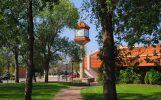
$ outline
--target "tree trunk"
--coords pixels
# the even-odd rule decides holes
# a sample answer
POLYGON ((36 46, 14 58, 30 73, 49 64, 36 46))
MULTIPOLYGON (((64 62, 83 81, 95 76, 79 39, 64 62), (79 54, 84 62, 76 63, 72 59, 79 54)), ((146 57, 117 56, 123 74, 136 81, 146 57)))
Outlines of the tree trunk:
POLYGON ((33 77, 35 83, 36 81, 35 69, 34 72, 33 77))
MULTIPOLYGON (((10 76, 9 69, 9 62, 8 60, 7 66, 7 70, 8 76, 10 76)), ((8 84, 8 80, 9 80, 7 77, 7 82, 8 84)))
POLYGON ((102 62, 103 66, 104 70, 103 69, 104 79, 104 84, 103 88, 104 96, 105 100, 117 100, 116 88, 115 83, 116 77, 115 79, 115 75, 114 68, 115 70, 114 56, 115 58, 114 53, 114 40, 113 36, 112 21, 112 13, 113 13, 112 11, 108 11, 107 8, 109 7, 107 7, 108 5, 106 4, 106 0, 100 0, 101 5, 101 9, 104 9, 104 11, 101 11, 100 15, 101 19, 102 32, 103 42, 103 64, 102 62))
POLYGON ((49 69, 47 67, 45 70, 45 83, 48 83, 48 75, 49 69))
POLYGON ((32 0, 28 0, 26 1, 27 3, 27 10, 28 14, 27 18, 28 24, 28 55, 27 66, 28 64, 27 71, 26 83, 25 94, 25 100, 32 100, 32 85, 33 71, 34 67, 33 60, 33 49, 34 39, 33 24, 32 8, 32 0))
POLYGON ((19 83, 19 68, 18 55, 18 47, 16 46, 14 51, 15 57, 15 82, 18 83, 19 83))
POLYGON ((48 79, 49 69, 49 60, 46 60, 45 65, 45 83, 48 83, 48 79))

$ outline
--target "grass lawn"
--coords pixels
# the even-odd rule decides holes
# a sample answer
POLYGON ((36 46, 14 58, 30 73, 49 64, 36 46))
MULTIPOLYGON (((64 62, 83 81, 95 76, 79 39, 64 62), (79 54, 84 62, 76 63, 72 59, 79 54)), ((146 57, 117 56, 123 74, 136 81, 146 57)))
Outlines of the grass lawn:
MULTIPOLYGON (((35 100, 52 100, 53 97, 60 89, 69 87, 70 86, 77 86, 81 84, 63 83, 34 83, 33 86, 33 94, 32 99, 35 100)), ((18 84, 0 84, 0 100, 24 100, 24 95, 25 85, 24 83, 20 83, 18 84)))
MULTIPOLYGON (((119 84, 121 85, 117 85, 117 91, 119 100, 161 100, 161 86, 156 86, 140 85, 124 84, 119 84)), ((92 86, 94 87, 89 87, 81 90, 81 93, 84 98, 84 100, 104 100, 103 98, 102 91, 102 89, 103 91, 102 86, 92 86)))

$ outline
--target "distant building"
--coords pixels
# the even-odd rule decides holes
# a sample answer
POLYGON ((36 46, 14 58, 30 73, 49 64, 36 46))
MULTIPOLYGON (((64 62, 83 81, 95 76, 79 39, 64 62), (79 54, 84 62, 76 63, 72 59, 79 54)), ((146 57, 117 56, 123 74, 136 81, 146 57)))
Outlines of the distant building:
MULTIPOLYGON (((116 63, 117 67, 119 66, 120 67, 137 66, 142 67, 146 67, 161 66, 161 46, 159 43, 158 45, 148 46, 135 47, 131 49, 130 49, 127 47, 118 47, 119 53, 117 59, 116 57, 116 62, 121 62, 119 63, 120 64, 116 63)), ((85 56, 84 59, 84 66, 87 71, 94 70, 92 71, 96 71, 99 67, 100 68, 102 61, 101 63, 101 59, 100 61, 98 57, 99 50, 96 51, 90 54, 85 56)))
POLYGON ((21 67, 20 65, 19 70, 19 78, 26 78, 26 67, 21 67))

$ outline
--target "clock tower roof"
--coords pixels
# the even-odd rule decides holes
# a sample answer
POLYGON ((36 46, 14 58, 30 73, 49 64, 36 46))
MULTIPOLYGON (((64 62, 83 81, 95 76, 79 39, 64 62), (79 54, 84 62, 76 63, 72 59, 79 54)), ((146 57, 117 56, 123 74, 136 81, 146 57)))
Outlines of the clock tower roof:
POLYGON ((85 22, 81 21, 77 23, 77 27, 75 28, 79 29, 83 28, 86 29, 90 29, 90 28, 85 22))

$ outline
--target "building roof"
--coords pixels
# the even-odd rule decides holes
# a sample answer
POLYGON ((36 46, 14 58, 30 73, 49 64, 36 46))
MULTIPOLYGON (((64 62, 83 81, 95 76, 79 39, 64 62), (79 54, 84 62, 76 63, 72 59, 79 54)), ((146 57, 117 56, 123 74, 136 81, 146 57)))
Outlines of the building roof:
POLYGON ((76 28, 80 29, 81 28, 90 29, 90 28, 85 22, 81 21, 79 23, 78 21, 76 28))
MULTIPOLYGON (((119 48, 118 47, 119 53, 119 55, 117 60, 119 60, 119 58, 123 59, 119 61, 121 61, 121 64, 117 66, 141 66, 145 67, 150 66, 156 66, 161 65, 161 46, 159 43, 158 45, 154 45, 146 46, 135 47, 132 49, 131 49, 127 47, 121 48, 123 47, 119 48)), ((102 62, 98 57, 99 50, 98 50, 94 52, 89 55, 90 57, 90 64, 91 68, 95 69, 99 68, 102 62)), ((89 61, 85 61, 86 63, 85 62, 85 67, 87 67, 87 62, 89 61)), ((85 60, 87 60, 86 57, 85 60)))

